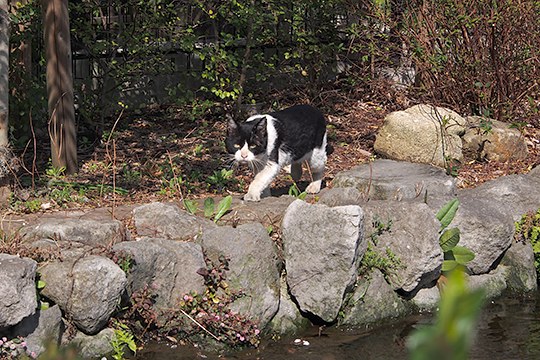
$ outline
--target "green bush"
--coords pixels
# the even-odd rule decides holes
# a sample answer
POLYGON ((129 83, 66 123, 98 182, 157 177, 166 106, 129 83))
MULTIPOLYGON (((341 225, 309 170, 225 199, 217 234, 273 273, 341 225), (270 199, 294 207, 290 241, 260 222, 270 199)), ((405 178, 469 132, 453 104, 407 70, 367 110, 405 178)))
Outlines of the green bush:
POLYGON ((520 220, 515 223, 515 234, 514 236, 516 241, 524 241, 529 242, 532 244, 534 255, 537 274, 540 274, 540 207, 536 213, 532 212, 523 215, 520 220))

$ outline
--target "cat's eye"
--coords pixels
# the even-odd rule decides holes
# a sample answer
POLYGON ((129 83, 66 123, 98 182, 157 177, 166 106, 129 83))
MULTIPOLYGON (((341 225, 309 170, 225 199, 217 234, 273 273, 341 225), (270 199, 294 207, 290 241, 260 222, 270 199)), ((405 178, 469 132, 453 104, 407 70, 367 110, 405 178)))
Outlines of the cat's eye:
POLYGON ((242 147, 238 144, 234 144, 234 148, 237 148, 238 149, 242 147))
POLYGON ((248 148, 253 149, 257 147, 258 146, 253 144, 248 146, 250 147, 248 148))

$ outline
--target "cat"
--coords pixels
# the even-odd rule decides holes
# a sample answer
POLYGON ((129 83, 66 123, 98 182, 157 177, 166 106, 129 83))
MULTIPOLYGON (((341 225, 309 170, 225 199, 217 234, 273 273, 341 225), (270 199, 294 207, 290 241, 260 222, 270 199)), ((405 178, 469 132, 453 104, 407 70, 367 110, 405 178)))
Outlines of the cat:
POLYGON ((296 105, 280 111, 271 113, 251 116, 244 122, 238 123, 230 117, 229 121, 226 142, 227 151, 233 157, 235 162, 249 165, 256 175, 244 197, 244 201, 259 201, 263 195, 269 194, 269 186, 282 168, 291 165, 291 176, 295 182, 299 181, 302 175, 302 162, 308 162, 312 180, 306 189, 306 193, 318 193, 320 190, 327 158, 327 144, 326 121, 322 113, 317 109, 309 105, 296 105))

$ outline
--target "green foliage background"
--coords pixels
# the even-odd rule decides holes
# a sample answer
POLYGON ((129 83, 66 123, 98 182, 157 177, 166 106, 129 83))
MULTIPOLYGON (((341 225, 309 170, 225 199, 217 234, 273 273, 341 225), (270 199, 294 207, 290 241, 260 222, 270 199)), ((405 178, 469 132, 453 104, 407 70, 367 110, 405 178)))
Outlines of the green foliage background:
MULTIPOLYGON (((264 103, 278 106, 283 99, 276 96, 276 90, 285 88, 287 97, 297 91, 316 102, 325 85, 339 83, 342 92, 347 85, 366 98, 381 95, 382 100, 388 97, 376 82, 378 69, 389 66, 410 65, 417 69, 416 87, 411 91, 415 100, 446 105, 464 113, 488 115, 512 122, 521 121, 536 122, 540 119, 538 101, 540 70, 540 1, 497 0, 486 2, 443 1, 319 0, 243 0, 221 1, 195 0, 168 1, 162 0, 69 1, 73 54, 74 58, 88 58, 90 74, 76 81, 78 123, 100 128, 104 117, 118 108, 118 95, 149 83, 154 75, 167 76, 173 82, 167 88, 168 98, 156 98, 149 94, 146 101, 189 106, 193 113, 217 103, 227 109, 234 108, 240 103, 264 103), (184 54, 186 61, 180 61, 171 54, 184 54)), ((20 142, 24 142, 30 122, 46 121, 40 1, 30 0, 12 6, 12 38, 11 75, 13 124, 20 142), (20 41, 31 45, 32 65, 30 71, 21 66, 20 41)))

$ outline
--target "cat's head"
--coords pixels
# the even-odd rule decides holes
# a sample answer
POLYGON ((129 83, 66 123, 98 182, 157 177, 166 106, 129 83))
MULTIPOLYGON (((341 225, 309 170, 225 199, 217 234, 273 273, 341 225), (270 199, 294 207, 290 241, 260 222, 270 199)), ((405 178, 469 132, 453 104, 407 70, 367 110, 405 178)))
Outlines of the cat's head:
POLYGON ((228 122, 228 128, 226 142, 226 146, 228 153, 234 156, 235 161, 242 163, 251 163, 258 160, 262 157, 266 155, 267 143, 267 118, 263 115, 257 115, 249 118, 244 122, 239 123, 230 118, 228 122))

